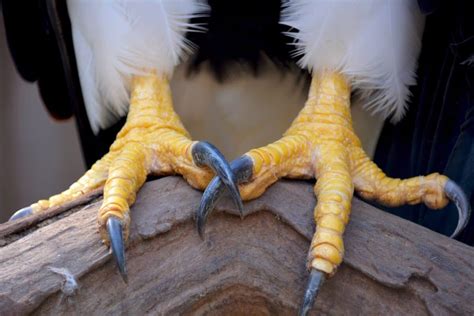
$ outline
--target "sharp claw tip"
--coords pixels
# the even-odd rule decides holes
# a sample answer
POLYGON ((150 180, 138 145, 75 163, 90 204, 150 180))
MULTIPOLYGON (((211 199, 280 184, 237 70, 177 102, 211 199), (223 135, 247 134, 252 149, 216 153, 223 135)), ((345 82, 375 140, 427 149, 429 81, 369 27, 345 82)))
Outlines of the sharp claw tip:
POLYGON ((211 144, 207 142, 201 141, 194 146, 192 150, 194 162, 199 166, 203 166, 204 165, 210 167, 215 172, 217 176, 224 184, 230 192, 235 205, 241 210, 243 206, 236 178, 231 167, 228 163, 225 158, 219 150, 211 144))
POLYGON ((200 237, 204 242, 205 236, 205 223, 203 219, 198 217, 197 224, 197 230, 200 237))
POLYGON ((128 284, 128 276, 126 272, 124 273, 121 272, 120 274, 121 274, 122 279, 127 286, 128 284))
POLYGON ((450 200, 454 202, 458 211, 458 217, 459 217, 457 226, 455 230, 449 238, 455 238, 461 233, 468 223, 471 215, 471 210, 469 201, 461 187, 451 180, 447 180, 445 187, 445 193, 450 200))
POLYGON ((202 241, 205 241, 205 237, 204 230, 199 229, 198 232, 199 235, 202 241))
POLYGON ((312 308, 318 294, 319 290, 325 279, 325 273, 315 269, 312 269, 310 275, 307 285, 304 297, 303 304, 302 304, 298 314, 300 316, 306 316, 312 308))
POLYGON ((244 209, 243 202, 241 198, 237 183, 240 183, 247 180, 251 175, 253 164, 251 160, 247 157, 241 157, 231 163, 232 167, 232 172, 236 173, 237 179, 233 176, 228 178, 233 179, 225 185, 224 178, 217 176, 210 182, 202 197, 200 206, 196 214, 197 228, 200 236, 204 241, 204 228, 209 214, 213 211, 216 204, 221 197, 224 191, 224 187, 226 186, 230 189, 231 195, 239 211, 242 220, 244 217, 244 209))
POLYGON ((239 202, 237 204, 238 209, 241 215, 242 216, 243 216, 243 212, 244 208, 242 200, 239 200, 239 202))
POLYGON ((122 223, 120 219, 114 217, 110 217, 107 221, 107 230, 109 237, 112 253, 123 281, 128 285, 128 279, 126 267, 125 252, 123 236, 122 227, 122 223))
POLYGON ((125 265, 125 261, 121 262, 118 262, 118 260, 116 260, 119 272, 125 284, 128 284, 128 275, 127 270, 125 265))
POLYGON ((244 213, 243 207, 238 209, 240 210, 239 211, 240 219, 243 220, 245 216, 244 213))
POLYGON ((236 189, 237 191, 231 190, 233 199, 234 201, 235 206, 236 206, 241 214, 243 211, 243 203, 239 192, 238 191, 238 189, 236 189))
POLYGON ((33 213, 33 209, 30 207, 26 207, 24 208, 23 208, 14 213, 9 219, 8 221, 13 221, 24 217, 32 214, 33 213))

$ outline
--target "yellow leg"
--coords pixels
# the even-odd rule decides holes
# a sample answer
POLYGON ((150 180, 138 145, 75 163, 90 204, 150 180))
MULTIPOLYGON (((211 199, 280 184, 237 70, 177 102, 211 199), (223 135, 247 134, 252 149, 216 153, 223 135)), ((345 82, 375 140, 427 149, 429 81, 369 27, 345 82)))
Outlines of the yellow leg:
MULTIPOLYGON (((354 188, 362 197, 390 206, 424 202, 428 206, 436 209, 444 207, 448 202, 448 197, 457 204, 460 219, 456 232, 460 231, 469 218, 469 209, 467 200, 459 187, 446 177, 438 174, 404 180, 388 178, 364 153, 359 138, 354 134, 350 110, 350 101, 351 89, 344 75, 332 72, 323 72, 314 75, 307 102, 288 130, 281 139, 267 146, 251 150, 233 164, 234 170, 243 184, 240 185, 241 197, 247 200, 257 198, 272 184, 282 177, 299 178, 318 178, 314 190, 317 197, 317 204, 314 211, 316 230, 311 243, 308 255, 308 267, 311 271, 300 314, 305 316, 312 306, 318 291, 325 278, 334 274, 342 261, 344 253, 343 234, 349 219, 354 188)), ((202 233, 205 221, 217 198, 219 187, 218 179, 213 179, 206 191, 197 215, 198 229, 202 233)))
MULTIPOLYGON (((316 230, 312 240, 308 256, 308 267, 312 270, 301 313, 306 313, 311 306, 319 286, 326 276, 333 276, 344 257, 343 233, 348 222, 354 189, 363 197, 390 206, 424 202, 430 208, 443 208, 448 202, 448 197, 456 202, 462 223, 466 223, 469 216, 467 201, 458 187, 446 177, 438 174, 404 180, 388 178, 365 154, 353 129, 350 108, 351 87, 343 75, 333 72, 322 72, 314 74, 306 104, 281 139, 267 146, 251 150, 233 163, 233 169, 241 183, 240 190, 242 198, 247 200, 257 198, 272 184, 282 177, 299 178, 318 178, 314 190, 318 201, 314 211, 316 230)), ((218 179, 213 179, 205 193, 203 200, 197 214, 198 230, 202 233, 206 218, 222 191, 218 179)), ((457 232, 463 225, 458 224, 457 232)))
POLYGON ((317 230, 312 242, 309 254, 309 266, 332 275, 342 260, 344 250, 342 236, 349 217, 353 188, 351 173, 349 145, 360 146, 360 142, 353 132, 350 111, 350 88, 343 76, 333 73, 323 73, 314 77, 306 104, 282 139, 274 143, 264 147, 249 151, 245 156, 250 157, 253 166, 252 177, 249 183, 241 185, 241 194, 244 199, 256 198, 264 192, 266 188, 282 177, 299 178, 311 178, 316 176, 318 180, 314 189, 318 199, 314 213, 317 224, 317 230))
POLYGON ((37 212, 72 201, 96 188, 104 187, 104 199, 98 214, 98 219, 101 235, 106 244, 112 243, 114 255, 123 256, 116 260, 125 279, 123 248, 123 241, 127 239, 130 220, 130 207, 135 201, 137 192, 143 184, 149 174, 157 175, 180 174, 195 188, 204 189, 215 174, 225 181, 231 192, 241 205, 238 189, 229 165, 215 147, 207 143, 192 141, 173 108, 171 93, 167 78, 153 74, 133 78, 129 113, 125 125, 118 134, 108 153, 100 160, 81 178, 67 190, 46 200, 34 204, 26 211, 22 210, 12 218, 20 217, 25 213, 37 212))
POLYGON ((104 187, 104 198, 98 214, 99 229, 104 242, 110 245, 122 276, 126 281, 124 242, 128 237, 130 218, 130 207, 135 201, 137 192, 150 174, 157 175, 180 174, 195 188, 204 189, 216 173, 225 183, 237 203, 241 208, 241 201, 237 185, 230 167, 216 148, 209 143, 192 141, 173 108, 170 87, 166 77, 151 74, 132 78, 130 107, 125 125, 118 134, 108 153, 101 159, 82 177, 67 190, 46 200, 39 201, 30 207, 19 211, 10 219, 14 219, 72 201, 96 188, 104 187))

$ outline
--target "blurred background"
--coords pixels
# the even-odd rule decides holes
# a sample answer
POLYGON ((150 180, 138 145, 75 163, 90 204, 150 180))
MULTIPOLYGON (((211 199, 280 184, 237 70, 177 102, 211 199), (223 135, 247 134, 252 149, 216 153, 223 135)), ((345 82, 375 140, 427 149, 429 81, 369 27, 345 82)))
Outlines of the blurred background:
POLYGON ((0 12, 0 167, 0 222, 6 221, 11 214, 18 209, 31 204, 39 199, 59 192, 66 188, 83 173, 85 169, 73 119, 59 122, 55 121, 48 114, 41 102, 36 84, 27 83, 20 78, 16 71, 7 47, 5 36, 3 19, 0 12))

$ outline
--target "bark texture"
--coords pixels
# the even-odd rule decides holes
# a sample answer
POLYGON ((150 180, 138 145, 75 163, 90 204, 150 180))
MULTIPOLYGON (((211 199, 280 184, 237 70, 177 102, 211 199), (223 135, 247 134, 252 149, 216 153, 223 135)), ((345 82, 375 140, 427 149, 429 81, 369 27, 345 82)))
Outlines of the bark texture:
MULTIPOLYGON (((228 199, 223 201, 208 222, 205 241, 201 240, 196 232, 193 214, 198 205, 201 193, 190 188, 180 177, 168 177, 145 184, 132 210, 131 234, 127 250, 128 285, 123 283, 107 249, 100 240, 96 223, 99 201, 96 193, 80 201, 79 205, 56 209, 15 222, 0 225, 0 314, 134 314, 279 315, 296 314, 306 283, 306 255, 314 228, 312 212, 315 203, 310 182, 281 181, 273 186, 260 198, 245 205, 245 217, 242 221, 228 199), (63 276, 50 268, 66 269, 74 276, 79 288, 71 294, 63 276)), ((314 314, 404 314, 419 315, 474 314, 474 249, 414 224, 380 211, 354 198, 350 223, 345 234, 346 257, 337 274, 325 283, 313 310, 314 314)))

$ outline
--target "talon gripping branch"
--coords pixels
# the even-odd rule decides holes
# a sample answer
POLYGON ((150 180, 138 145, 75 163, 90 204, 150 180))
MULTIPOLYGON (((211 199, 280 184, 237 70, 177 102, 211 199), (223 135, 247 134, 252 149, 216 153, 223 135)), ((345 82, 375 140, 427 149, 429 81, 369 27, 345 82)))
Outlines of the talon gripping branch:
MULTIPOLYGON (((466 226, 470 213, 468 201, 461 189, 450 179, 437 173, 403 180, 389 178, 370 160, 352 126, 351 98, 359 97, 367 109, 391 118, 395 122, 403 118, 409 97, 409 87, 415 84, 415 74, 424 23, 424 18, 414 0, 383 1, 379 0, 289 0, 241 1, 237 2, 193 0, 108 1, 68 0, 67 4, 53 1, 40 1, 30 14, 35 16, 25 28, 17 29, 9 14, 21 9, 12 1, 3 2, 11 49, 22 75, 43 84, 43 94, 50 110, 58 116, 67 116, 68 112, 57 105, 58 99, 48 97, 53 93, 44 82, 65 80, 70 83, 66 90, 75 112, 87 156, 91 158, 91 143, 104 141, 100 136, 126 117, 109 149, 80 179, 63 192, 14 213, 12 220, 69 202, 95 189, 104 187, 104 199, 98 215, 99 230, 106 245, 111 247, 122 277, 126 280, 125 247, 133 214, 130 210, 140 189, 148 175, 180 174, 195 188, 205 191, 196 215, 199 233, 203 236, 206 220, 226 188, 241 211, 243 201, 257 198, 271 185, 283 177, 317 179, 314 191, 318 201, 314 211, 316 229, 308 254, 309 279, 300 314, 308 313, 324 280, 334 275, 344 256, 343 234, 349 219, 353 193, 387 206, 422 203, 437 210, 454 200, 460 218, 453 237, 466 226), (287 72, 296 64, 312 76, 307 101, 282 138, 266 146, 252 149, 229 164, 218 150, 210 143, 193 141, 174 109, 170 83, 174 70, 187 54, 191 56, 191 72, 204 71, 203 64, 208 63, 219 79, 224 81, 233 64, 244 63, 258 75, 261 64, 271 60, 287 72), (15 42, 15 32, 19 33, 35 22, 43 21, 50 32, 38 33, 35 40, 49 42, 59 58, 49 60, 59 71, 57 76, 45 76, 24 53, 28 44, 15 42)), ((221 122, 214 120, 216 131, 221 122)))

